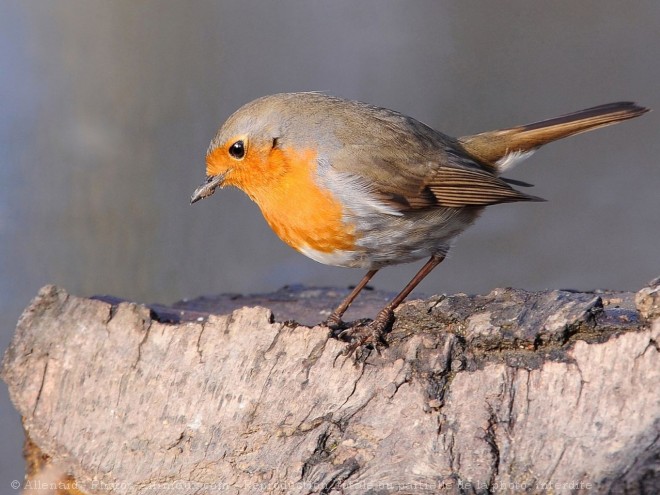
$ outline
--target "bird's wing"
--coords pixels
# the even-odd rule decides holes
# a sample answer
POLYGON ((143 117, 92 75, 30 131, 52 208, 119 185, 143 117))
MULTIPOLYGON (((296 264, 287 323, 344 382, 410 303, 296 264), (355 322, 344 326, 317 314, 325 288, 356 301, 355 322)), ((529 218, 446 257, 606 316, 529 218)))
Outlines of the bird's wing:
POLYGON ((521 201, 542 201, 540 198, 523 193, 511 187, 508 183, 485 170, 444 166, 440 166, 428 182, 426 186, 430 191, 435 199, 435 205, 449 207, 478 206, 484 206, 501 203, 521 201))
POLYGON ((373 196, 400 212, 438 207, 447 207, 458 208, 468 206, 485 206, 500 203, 523 201, 543 201, 542 199, 523 193, 515 189, 503 179, 497 176, 461 149, 460 144, 446 143, 444 149, 425 150, 421 147, 398 146, 394 147, 380 145, 357 145, 345 147, 340 151, 332 162, 332 166, 337 172, 351 175, 365 185, 373 196), (401 151, 402 149, 413 150, 418 148, 421 152, 406 156, 401 151))

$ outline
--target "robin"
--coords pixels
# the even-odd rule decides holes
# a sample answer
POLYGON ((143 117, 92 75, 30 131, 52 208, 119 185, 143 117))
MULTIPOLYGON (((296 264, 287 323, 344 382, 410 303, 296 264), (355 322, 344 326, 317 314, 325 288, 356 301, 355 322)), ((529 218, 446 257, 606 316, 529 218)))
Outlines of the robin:
POLYGON ((229 118, 211 141, 206 158, 206 181, 192 194, 191 203, 210 196, 219 187, 234 186, 244 191, 260 208, 268 224, 283 241, 303 254, 321 263, 368 270, 361 281, 328 318, 327 325, 334 330, 342 328, 342 316, 376 272, 386 266, 430 258, 396 297, 382 309, 370 324, 343 332, 343 336, 352 338, 352 349, 367 343, 381 344, 384 333, 392 322, 394 310, 410 293, 445 257, 454 238, 474 222, 486 206, 502 203, 544 200, 515 189, 531 185, 504 178, 500 174, 531 155, 536 149, 549 142, 639 116, 649 110, 630 102, 611 103, 531 124, 456 138, 443 134, 412 118, 392 110, 314 92, 267 95, 244 105, 229 118))

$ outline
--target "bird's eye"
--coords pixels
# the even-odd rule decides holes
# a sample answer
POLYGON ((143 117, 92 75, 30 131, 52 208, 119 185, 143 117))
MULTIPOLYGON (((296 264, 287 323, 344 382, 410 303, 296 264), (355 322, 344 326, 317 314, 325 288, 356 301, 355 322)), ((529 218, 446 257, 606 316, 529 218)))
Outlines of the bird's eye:
POLYGON ((243 140, 238 140, 232 144, 229 148, 229 154, 234 158, 238 160, 242 159, 245 155, 245 146, 243 140))

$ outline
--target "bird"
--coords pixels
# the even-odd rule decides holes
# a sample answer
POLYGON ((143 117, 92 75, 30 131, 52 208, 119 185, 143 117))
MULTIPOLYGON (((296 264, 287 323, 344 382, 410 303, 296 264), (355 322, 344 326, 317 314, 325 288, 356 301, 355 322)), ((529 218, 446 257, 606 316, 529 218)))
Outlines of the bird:
POLYGON ((283 242, 310 258, 324 264, 366 270, 366 274, 324 322, 332 331, 344 330, 338 335, 349 342, 349 352, 363 346, 387 346, 384 335, 394 321, 394 311, 431 271, 445 259, 454 239, 477 219, 487 206, 503 203, 545 201, 518 189, 532 185, 500 176, 547 143, 640 116, 649 110, 630 101, 609 103, 538 122, 456 138, 446 135, 411 117, 390 109, 316 92, 297 92, 267 95, 243 105, 230 116, 213 137, 206 154, 206 180, 192 193, 191 204, 212 195, 218 187, 233 186, 247 194, 259 207, 267 223, 283 242), (380 268, 428 259, 405 287, 367 324, 347 328, 341 317, 380 268))

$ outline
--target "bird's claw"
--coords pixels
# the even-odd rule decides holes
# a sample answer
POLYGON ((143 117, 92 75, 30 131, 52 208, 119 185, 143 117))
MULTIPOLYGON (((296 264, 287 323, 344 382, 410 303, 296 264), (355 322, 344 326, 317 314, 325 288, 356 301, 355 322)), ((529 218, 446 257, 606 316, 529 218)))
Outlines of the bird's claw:
POLYGON ((341 319, 331 315, 324 323, 330 330, 328 336, 347 342, 347 346, 339 355, 347 356, 354 355, 354 361, 359 362, 364 361, 374 349, 380 356, 381 350, 389 346, 384 337, 393 320, 393 312, 391 308, 385 308, 373 321, 365 320, 357 322, 350 326, 346 325, 341 319))
POLYGON ((359 351, 374 349, 380 355, 382 349, 386 348, 388 345, 384 337, 385 332, 390 322, 389 320, 385 321, 377 319, 370 323, 356 326, 346 329, 339 334, 339 339, 349 341, 347 346, 341 354, 348 356, 355 353, 358 360, 360 359, 358 355, 363 353, 359 351))

